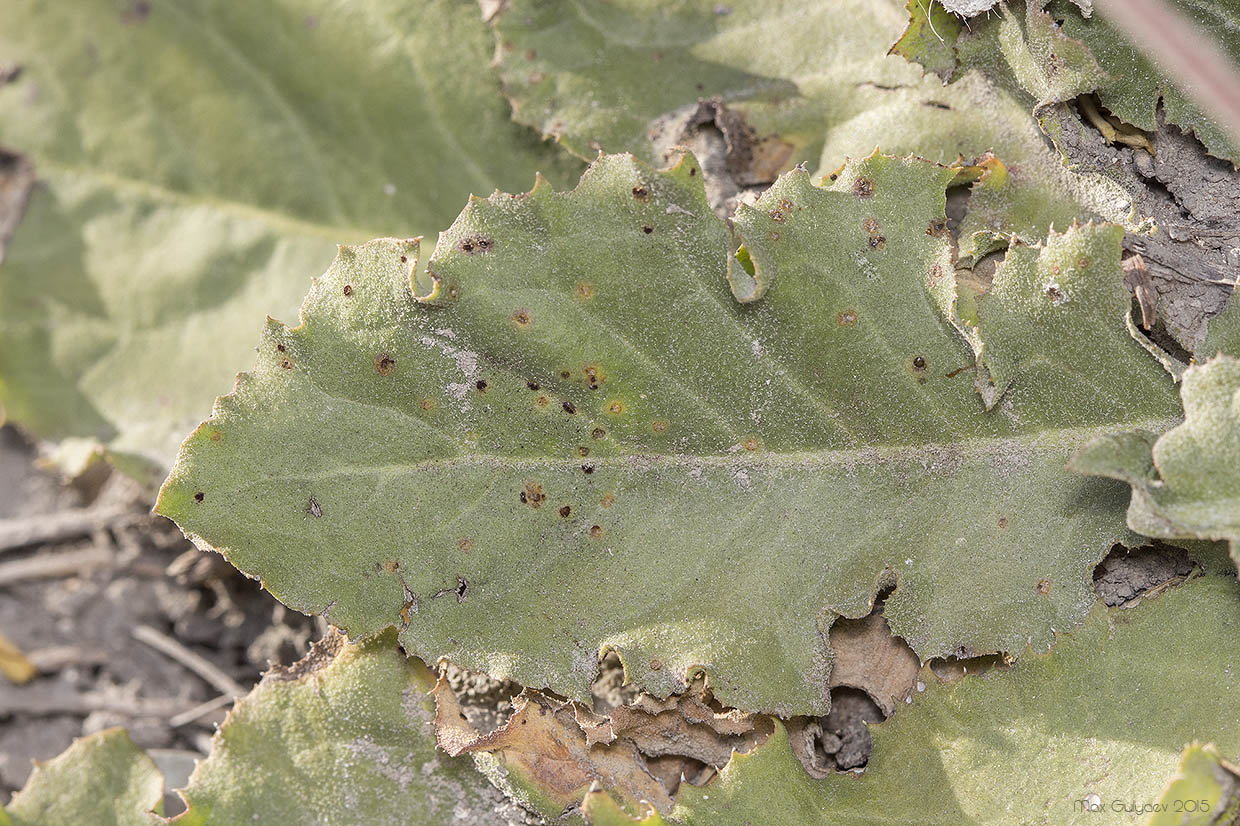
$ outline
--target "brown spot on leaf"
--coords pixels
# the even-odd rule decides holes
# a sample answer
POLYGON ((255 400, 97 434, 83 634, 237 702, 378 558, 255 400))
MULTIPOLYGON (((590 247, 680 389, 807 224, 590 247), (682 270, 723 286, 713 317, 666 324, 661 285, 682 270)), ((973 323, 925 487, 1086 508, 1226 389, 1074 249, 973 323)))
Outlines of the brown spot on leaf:
POLYGON ((470 537, 464 537, 457 541, 457 547, 459 551, 467 553, 471 551, 473 547, 473 543, 470 537))
POLYGON ((539 509, 546 497, 542 485, 535 482, 526 482, 523 489, 519 492, 519 499, 521 503, 529 505, 532 509, 539 509))
POLYGON ((619 415, 623 413, 625 409, 623 402, 619 400, 614 400, 608 405, 607 412, 613 415, 619 415))
POLYGON ((928 283, 931 288, 935 287, 939 284, 943 277, 944 273, 941 265, 936 263, 930 269, 928 277, 928 283))
POLYGON ((475 382, 476 389, 480 392, 485 392, 488 386, 487 381, 480 379, 475 382))
POLYGON ((606 494, 600 501, 600 505, 605 509, 609 508, 613 505, 615 501, 615 497, 611 494, 606 494))
POLYGON ((534 381, 527 381, 527 388, 532 391, 537 391, 540 389, 540 385, 534 381))
POLYGON ((199 503, 203 502, 205 498, 204 492, 200 491, 194 494, 194 500, 199 503))
POLYGON ((653 226, 647 225, 642 225, 642 231, 646 234, 651 234, 654 230, 653 226))
POLYGON ((419 403, 420 408, 425 411, 429 411, 433 409, 435 405, 433 400, 428 398, 422 398, 419 403))
POLYGON ((660 658, 655 657, 650 659, 648 665, 650 670, 655 672, 661 671, 663 667, 663 663, 660 658))
POLYGON ((879 229, 879 225, 876 219, 872 217, 868 217, 863 222, 862 226, 865 231, 870 234, 876 234, 879 229))
POLYGON ((550 398, 544 395, 541 395, 535 399, 535 404, 543 408, 547 407, 550 403, 550 398))
POLYGON ((277 351, 281 352, 285 352, 286 349, 284 344, 277 344, 276 347, 277 351))
POLYGON ((1077 260, 1077 270, 1084 270, 1088 268, 1090 263, 1089 259, 1083 256, 1077 260))
POLYGON ((1050 593, 1051 587, 1051 580, 1043 578, 1039 581, 1035 587, 1035 590, 1042 595, 1046 595, 1050 593))
POLYGON ((591 437, 596 440, 600 440, 604 438, 606 434, 605 430, 601 428, 594 428, 591 433, 591 437))
POLYGON ((559 509, 559 513, 560 517, 565 518, 569 517, 571 513, 571 506, 565 505, 559 509))
POLYGON ((777 209, 769 211, 769 215, 772 220, 778 223, 783 223, 786 221, 786 217, 784 213, 777 209))
POLYGON ((863 177, 859 177, 854 182, 852 186, 852 191, 857 197, 864 198, 871 197, 874 193, 874 184, 870 179, 863 177))
POLYGON ((525 309, 517 309, 512 315, 512 320, 518 328, 527 328, 532 322, 532 316, 529 310, 525 309))
POLYGON ((399 563, 397 560, 389 559, 384 562, 383 565, 384 570, 389 573, 395 573, 399 567, 399 563))
POLYGON ((600 538, 603 534, 603 528, 598 525, 592 525, 589 530, 589 532, 592 538, 596 539, 600 538))
POLYGON ((457 246, 461 251, 471 255, 487 253, 492 247, 494 243, 492 239, 482 236, 468 236, 460 241, 457 246))
POLYGON ((757 451, 760 447, 760 441, 755 437, 749 437, 743 441, 743 448, 748 451, 757 451))
POLYGON ((287 359, 281 361, 280 365, 283 369, 288 370, 293 368, 293 362, 287 359))
POLYGON ((667 423, 661 420, 656 420, 651 423, 651 427, 652 431, 657 433, 661 433, 665 431, 667 427, 667 423))
POLYGON ((1000 517, 998 521, 998 528, 1005 529, 1008 525, 1008 519, 1005 517, 1000 517))
POLYGON ((856 311, 851 309, 847 309, 837 314, 836 319, 837 325, 842 326, 851 326, 856 323, 858 317, 856 311))
POLYGON ((590 452, 589 448, 583 445, 577 447, 577 452, 579 456, 584 457, 588 456, 590 452))
POLYGON ((211 433, 210 439, 215 442, 220 441, 222 437, 222 433, 217 430, 211 433))
POLYGON ((632 193, 635 198, 641 201, 645 201, 649 199, 649 191, 643 186, 638 186, 632 187, 632 193))
POLYGON ((393 373, 396 365, 396 360, 385 352, 374 356, 374 368, 377 373, 382 376, 388 376, 393 373))
POLYGON ((347 297, 351 296, 353 291, 351 285, 345 284, 342 291, 344 296, 347 297))
POLYGON ((927 368, 927 361, 923 356, 917 355, 912 360, 913 368, 918 371, 925 371, 927 368))
POLYGON ((589 475, 594 472, 594 466, 590 464, 584 464, 580 467, 584 474, 589 475))
POLYGON ((880 249, 885 248, 886 240, 884 236, 879 235, 869 237, 868 243, 871 248, 880 249))
POLYGON ((780 234, 773 230, 770 234, 770 239, 774 242, 780 240, 780 234))
POLYGON ((792 210, 794 205, 789 199, 783 198, 779 203, 779 208, 784 211, 787 212, 792 210))
POLYGON ((576 413, 576 409, 571 401, 564 401, 562 404, 562 408, 564 412, 571 415, 576 413))
POLYGON ((578 282, 575 289, 575 292, 578 298, 585 300, 592 298, 594 294, 593 288, 591 284, 587 282, 578 282))

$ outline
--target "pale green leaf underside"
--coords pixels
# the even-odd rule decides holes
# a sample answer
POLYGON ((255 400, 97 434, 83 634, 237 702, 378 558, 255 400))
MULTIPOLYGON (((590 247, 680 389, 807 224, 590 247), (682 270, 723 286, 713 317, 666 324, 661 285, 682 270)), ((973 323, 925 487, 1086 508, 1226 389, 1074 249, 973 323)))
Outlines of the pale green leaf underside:
POLYGON ((1128 524, 1135 530, 1154 537, 1230 540, 1233 557, 1240 567, 1240 361, 1222 353, 1204 364, 1190 367, 1183 375, 1182 392, 1186 421, 1159 437, 1147 432, 1122 433, 1096 439, 1075 456, 1071 465, 1077 470, 1122 480, 1132 485, 1132 498, 1128 513, 1128 524))
POLYGON ((312 823, 328 826, 395 826, 445 826, 480 821, 480 813, 489 815, 501 796, 475 769, 469 758, 453 759, 436 750, 433 726, 434 704, 427 694, 436 679, 422 662, 402 655, 392 632, 361 643, 345 646, 320 670, 286 679, 271 674, 235 707, 213 741, 211 755, 196 768, 183 795, 189 809, 172 822, 181 825, 312 823))
POLYGON ((521 185, 539 169, 556 179, 569 180, 581 166, 512 122, 489 66, 490 34, 471 4, 444 0, 386 1, 348 6, 317 0, 254 4, 237 0, 121 4, 100 0, 62 5, 20 0, 6 5, 0 37, 0 63, 23 67, 17 80, 0 88, 0 145, 31 155, 42 183, 0 269, 0 400, 12 419, 42 437, 93 439, 107 447, 127 470, 163 473, 171 464, 178 441, 218 389, 251 359, 252 329, 266 314, 291 315, 306 290, 307 275, 328 264, 336 243, 435 231, 451 220, 468 194, 521 185))
POLYGON ((70 748, 52 760, 37 765, 26 784, 0 812, 0 824, 22 826, 151 826, 162 821, 152 813, 162 804, 163 778, 151 758, 135 745, 123 729, 113 728, 77 740, 70 748))
MULTIPOLYGON (((1226 758, 1240 754, 1240 719, 1233 701, 1240 689, 1240 608, 1234 577, 1203 577, 1129 609, 1105 609, 1099 603, 1081 628, 1058 640, 1049 653, 1026 657, 1011 667, 943 686, 927 674, 925 692, 874 730, 874 751, 861 777, 844 774, 817 781, 804 774, 782 731, 753 753, 735 757, 716 781, 703 787, 683 786, 670 822, 687 826, 739 826, 744 823, 848 824, 908 824, 911 815, 919 823, 1055 826, 1143 823, 1150 816, 1126 807, 1198 799, 1199 789, 1166 788, 1176 774, 1181 748, 1194 739, 1212 741, 1226 758), (1095 812, 1085 807, 1093 794, 1102 806, 1095 812)), ((1188 822, 1182 808, 1178 819, 1155 820, 1154 824, 1188 822)))
MULTIPOLYGON (((430 660, 441 657, 574 697, 586 697, 600 648, 617 648, 634 682, 664 695, 700 666, 728 705, 793 714, 826 708, 827 629, 835 614, 862 615, 881 582, 898 581, 885 616, 921 655, 1046 647, 1054 630, 1072 627, 1093 602, 1090 572, 1115 541, 1133 541, 1122 525, 1123 487, 1065 471, 1071 452, 1096 434, 1135 427, 1165 430, 1179 410, 1171 379, 1127 334, 1117 227, 1085 227, 1054 239, 1044 252, 1018 246, 982 319, 983 361, 1007 389, 988 412, 974 389, 971 348, 940 312, 952 293, 949 239, 940 230, 950 169, 878 156, 849 167, 828 191, 813 187, 804 172, 791 173, 736 218, 762 297, 742 304, 729 292, 729 229, 708 207, 693 158, 658 173, 622 155, 597 161, 573 192, 535 191, 473 202, 441 240, 419 283, 438 298, 420 305, 409 290, 417 245, 389 240, 345 250, 307 298, 300 328, 268 324, 256 368, 187 441, 157 505, 203 547, 214 547, 297 609, 324 613, 355 635, 398 624, 407 650, 430 660)), ((731 276, 747 295, 746 275, 734 261, 731 276)))

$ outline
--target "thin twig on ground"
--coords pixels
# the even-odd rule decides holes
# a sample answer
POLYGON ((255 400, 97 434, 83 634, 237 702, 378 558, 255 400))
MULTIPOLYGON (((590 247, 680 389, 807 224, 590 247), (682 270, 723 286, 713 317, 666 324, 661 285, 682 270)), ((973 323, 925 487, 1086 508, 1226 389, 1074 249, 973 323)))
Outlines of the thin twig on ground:
POLYGON ((55 513, 34 515, 26 517, 0 520, 0 553, 15 550, 37 544, 54 543, 91 535, 100 528, 107 527, 125 518, 141 516, 141 512, 130 506, 115 506, 95 509, 68 510, 55 513))
POLYGON ((175 728, 188 724, 211 712, 224 707, 234 702, 235 698, 229 695, 224 694, 200 704, 186 711, 169 718, 168 723, 170 727, 175 728))
POLYGON ((111 565, 114 561, 114 555, 108 548, 92 547, 80 550, 38 555, 34 557, 0 564, 0 587, 27 580, 53 578, 73 575, 97 568, 111 565))
POLYGON ((133 637, 170 657, 200 677, 223 693, 235 697, 241 697, 247 693, 246 689, 222 670, 198 654, 185 647, 182 643, 148 625, 138 625, 130 632, 133 637))

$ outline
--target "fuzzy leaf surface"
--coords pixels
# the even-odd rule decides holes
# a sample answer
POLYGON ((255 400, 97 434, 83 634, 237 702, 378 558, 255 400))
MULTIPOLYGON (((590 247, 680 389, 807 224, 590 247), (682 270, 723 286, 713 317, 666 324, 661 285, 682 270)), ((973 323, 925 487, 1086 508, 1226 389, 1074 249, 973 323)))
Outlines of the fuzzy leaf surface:
POLYGON ((1069 474, 1064 463, 1081 444, 1104 431, 1169 428, 1180 409, 1171 379, 1127 333, 1117 226, 1084 226, 1013 257, 1011 284, 980 323, 995 386, 988 409, 973 387, 974 351, 943 313, 953 297, 950 240, 941 230, 949 168, 878 156, 850 165, 828 190, 814 187, 805 172, 790 173, 734 220, 753 274, 730 255, 729 227, 709 209, 693 158, 659 173, 625 156, 605 156, 566 194, 541 185, 529 194, 473 201, 415 274, 416 245, 387 239, 344 251, 302 306, 302 326, 267 325, 256 367, 187 441, 157 505, 203 547, 212 547, 297 609, 322 613, 354 635, 398 624, 406 650, 586 699, 600 649, 616 649, 636 684, 664 696, 704 668, 721 703, 747 710, 793 714, 826 709, 827 629, 835 615, 864 616, 877 587, 896 582, 884 616, 921 656, 1041 647, 1083 617, 1093 600, 1090 572, 1114 542, 1133 539, 1122 526, 1122 487, 1069 474))
POLYGON ((112 728, 78 739, 63 753, 49 761, 37 764, 25 787, 14 795, 7 807, 0 808, 0 824, 19 826, 152 826, 162 821, 153 813, 160 807, 164 788, 163 777, 150 757, 137 747, 122 728, 112 728))
POLYGON ((541 168, 547 175, 576 174, 581 167, 512 122, 489 66, 490 34, 470 4, 440 0, 388 0, 352 7, 316 0, 255 4, 234 0, 120 4, 98 0, 67 5, 16 0, 6 5, 0 40, 0 62, 23 67, 15 80, 0 87, 0 145, 29 154, 41 182, 0 268, 0 400, 11 418, 40 437, 103 444, 123 468, 156 482, 175 458, 176 445, 219 388, 251 360, 253 327, 267 314, 290 315, 305 292, 308 275, 328 264, 338 242, 433 231, 449 223, 468 193, 518 186, 541 168))
POLYGON ((245 823, 314 823, 329 826, 400 824, 436 826, 482 821, 503 798, 465 759, 454 759, 436 751, 433 727, 434 705, 427 694, 436 679, 421 661, 403 656, 390 632, 360 643, 318 649, 290 670, 273 672, 235 707, 215 737, 209 757, 198 765, 183 793, 188 809, 172 821, 179 826, 245 823))

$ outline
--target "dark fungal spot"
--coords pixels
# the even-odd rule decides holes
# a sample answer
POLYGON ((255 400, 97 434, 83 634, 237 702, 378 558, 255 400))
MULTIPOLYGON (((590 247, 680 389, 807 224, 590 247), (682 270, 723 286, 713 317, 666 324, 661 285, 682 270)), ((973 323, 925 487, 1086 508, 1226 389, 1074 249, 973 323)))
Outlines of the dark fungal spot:
POLYGON ((344 296, 348 297, 351 296, 353 291, 351 285, 345 284, 342 291, 344 296))
POLYGON ((691 167, 689 171, 689 175, 694 177, 697 173, 697 171, 696 167, 691 167))
POLYGON ((284 369, 288 370, 293 368, 293 363, 287 359, 283 359, 280 366, 284 369))
POLYGON ((1062 298, 1062 293, 1056 285, 1051 285, 1046 288, 1045 294, 1054 302, 1056 302, 1062 298))
POLYGON ((868 243, 871 248, 881 249, 885 248, 886 241, 884 236, 879 235, 877 236, 872 236, 868 239, 868 243))
POLYGON ((918 355, 913 358, 912 363, 915 370, 924 371, 927 367, 927 363, 924 357, 918 355))
POLYGON ((642 228, 643 232, 647 234, 651 234, 654 230, 653 226, 647 225, 643 225, 642 228))
POLYGON ((592 538, 597 539, 601 537, 603 533, 602 527, 598 525, 592 525, 589 531, 592 538))
POLYGON ((488 386, 486 380, 478 379, 475 384, 476 389, 480 392, 484 392, 488 386))
POLYGON ((461 240, 458 244, 458 249, 467 254, 479 254, 488 252, 493 246, 493 241, 489 238, 481 236, 470 236, 461 240))
POLYGON ((590 476, 594 471, 594 466, 591 464, 583 464, 581 467, 583 473, 590 476))
POLYGON ((851 326, 856 323, 858 317, 856 311, 851 309, 847 309, 837 314, 836 321, 838 326, 851 326))
POLYGON ((569 517, 571 513, 571 506, 565 505, 559 509, 559 513, 560 517, 565 518, 569 517))
POLYGON ((786 216, 780 210, 776 209, 777 210, 771 210, 769 214, 772 220, 778 223, 784 223, 786 220, 786 216))
POLYGON ((877 221, 874 217, 869 217, 864 220, 862 224, 863 230, 870 234, 876 234, 879 229, 879 225, 877 221))
POLYGON ((927 235, 934 236, 938 235, 945 231, 947 227, 946 221, 941 219, 935 219, 930 222, 927 228, 926 233, 927 235))
POLYGON ((643 186, 638 186, 632 187, 632 193, 635 198, 639 200, 644 201, 649 199, 649 191, 643 186))
POLYGON ((604 438, 606 434, 602 428, 594 428, 591 434, 592 438, 596 440, 600 440, 604 438))
POLYGON ((562 404, 562 408, 564 412, 571 415, 576 413, 576 409, 571 401, 564 401, 562 404))
POLYGON ((532 391, 537 391, 540 389, 540 385, 534 381, 527 381, 527 388, 532 391))
POLYGON ((203 502, 205 498, 204 492, 199 491, 194 494, 194 500, 199 503, 203 502))
POLYGON ((396 360, 386 353, 376 354, 374 361, 374 368, 377 373, 382 376, 388 376, 392 374, 396 365, 396 360))
POLYGON ((1036 583, 1035 589, 1039 594, 1046 595, 1050 593, 1051 587, 1051 581, 1045 578, 1036 583))
POLYGON ((400 259, 401 263, 407 263, 407 256, 401 254, 400 259))
POLYGON ((781 210, 787 211, 791 211, 794 205, 789 199, 785 198, 779 202, 779 206, 781 210))
POLYGON ((280 352, 285 352, 285 345, 281 344, 277 344, 276 349, 280 352))
POLYGON ((571 378, 571 372, 567 370, 562 370, 559 374, 561 378, 566 380, 571 378))
POLYGON ((862 198, 868 198, 874 194, 874 187, 873 183, 870 179, 863 177, 859 177, 853 182, 852 189, 855 196, 862 198))
POLYGON ((582 445, 577 447, 577 452, 579 456, 584 457, 588 456, 591 450, 586 446, 582 445))
POLYGON ((1077 268, 1081 270, 1087 269, 1090 263, 1088 257, 1080 257, 1077 262, 1077 268))
POLYGON ((512 315, 513 322, 520 328, 528 327, 532 322, 532 317, 530 311, 526 309, 517 309, 512 315))

